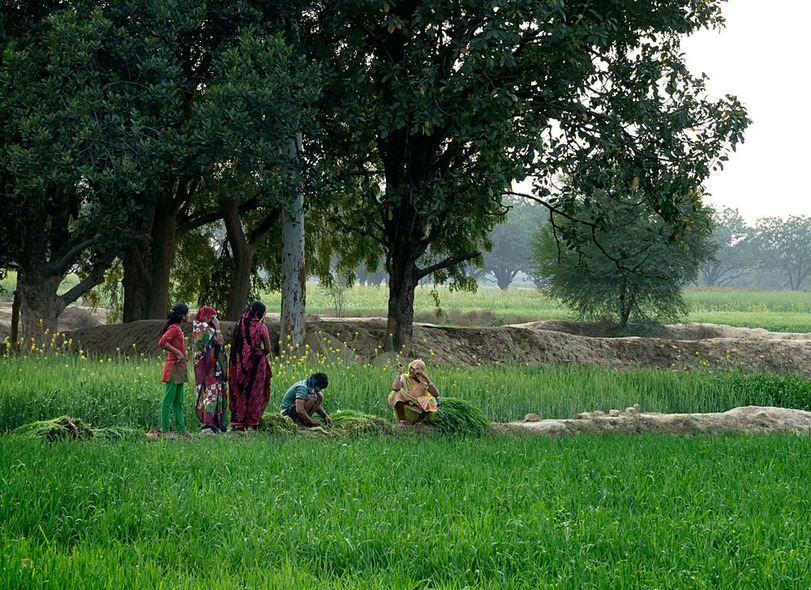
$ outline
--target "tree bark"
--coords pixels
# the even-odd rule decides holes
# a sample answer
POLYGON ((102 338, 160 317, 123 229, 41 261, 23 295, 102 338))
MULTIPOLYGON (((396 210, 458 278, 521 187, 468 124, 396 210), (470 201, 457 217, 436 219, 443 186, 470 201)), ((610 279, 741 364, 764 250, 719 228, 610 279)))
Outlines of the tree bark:
POLYGON ((29 347, 33 344, 41 345, 46 334, 55 334, 58 330, 58 317, 67 305, 63 299, 57 295, 57 290, 62 280, 63 275, 21 269, 18 273, 15 294, 15 302, 19 309, 18 332, 20 344, 25 348, 29 347))
POLYGON ((250 289, 251 269, 253 257, 256 251, 256 247, 250 244, 242 228, 237 199, 224 200, 221 205, 229 243, 231 248, 234 264, 233 275, 224 319, 231 321, 238 321, 246 306, 250 289))
MULTIPOLYGON (((294 347, 303 346, 306 334, 305 314, 306 310, 306 277, 305 254, 304 203, 302 191, 296 188, 294 198, 282 206, 282 285, 280 335, 281 341, 294 347)), ((291 162, 296 158, 301 145, 300 135, 290 141, 288 152, 291 162)))
POLYGON ((147 319, 164 319, 169 309, 169 282, 177 235, 177 221, 178 205, 173 198, 158 199, 150 225, 148 239, 140 244, 127 248, 122 258, 124 273, 122 283, 124 290, 124 299, 123 322, 129 322, 147 319))
POLYGON ((390 270, 389 279, 389 295, 387 319, 386 347, 388 351, 406 355, 410 354, 412 336, 413 332, 414 294, 419 278, 415 262, 406 253, 395 251, 390 255, 389 266, 390 270))

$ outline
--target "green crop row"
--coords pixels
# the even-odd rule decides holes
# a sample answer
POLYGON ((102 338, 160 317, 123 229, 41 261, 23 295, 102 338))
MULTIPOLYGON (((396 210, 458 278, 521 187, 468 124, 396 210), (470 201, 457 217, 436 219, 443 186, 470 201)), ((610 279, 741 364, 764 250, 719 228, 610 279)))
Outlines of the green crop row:
MULTIPOLYGON (((652 369, 618 372, 578 367, 542 366, 475 367, 429 367, 429 372, 441 395, 466 399, 479 407, 490 421, 516 420, 531 412, 547 418, 570 418, 584 411, 620 409, 639 403, 644 412, 702 412, 723 411, 743 405, 773 405, 811 410, 811 383, 798 376, 786 374, 745 375, 732 372, 680 372, 652 369)), ((91 358, 66 354, 32 354, 0 358, 0 431, 9 431, 25 423, 67 414, 99 427, 131 427, 149 429, 157 426, 159 400, 163 390, 160 382, 161 362, 153 358, 91 358)), ((345 363, 308 362, 293 359, 274 363, 273 391, 269 409, 275 411, 286 388, 315 371, 326 371, 331 379, 324 404, 328 412, 349 409, 389 418, 391 414, 386 401, 394 374, 393 368, 345 363)), ((193 386, 186 384, 187 425, 197 424, 192 412, 193 386)))
POLYGON ((811 495, 811 437, 767 436, 674 437, 646 435, 533 439, 359 439, 334 441, 214 438, 187 441, 46 443, 0 436, 0 587, 20 589, 171 588, 387 588, 559 588, 805 588, 811 586, 811 522, 808 518, 808 499, 811 495))

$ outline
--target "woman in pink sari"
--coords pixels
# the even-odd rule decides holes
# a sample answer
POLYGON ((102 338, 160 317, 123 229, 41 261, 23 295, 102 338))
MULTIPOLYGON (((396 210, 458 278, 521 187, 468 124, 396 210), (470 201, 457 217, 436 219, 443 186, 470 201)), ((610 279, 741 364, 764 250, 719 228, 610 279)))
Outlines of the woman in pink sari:
POLYGON ((388 401, 394 412, 395 418, 400 425, 421 423, 425 418, 431 419, 437 410, 439 391, 426 374, 424 361, 417 359, 409 363, 407 375, 403 375, 403 364, 398 362, 397 369, 398 373, 393 382, 388 401))
POLYGON ((258 425, 261 417, 269 401, 272 372, 267 357, 270 352, 270 344, 267 326, 262 321, 266 312, 266 306, 260 302, 253 302, 246 310, 235 326, 231 343, 228 380, 229 386, 229 404, 231 415, 231 430, 254 430, 258 425))

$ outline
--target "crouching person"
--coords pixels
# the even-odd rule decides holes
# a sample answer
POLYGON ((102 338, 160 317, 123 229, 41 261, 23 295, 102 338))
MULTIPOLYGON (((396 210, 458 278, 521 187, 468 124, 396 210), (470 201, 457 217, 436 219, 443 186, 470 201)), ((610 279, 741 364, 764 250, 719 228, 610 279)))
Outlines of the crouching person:
POLYGON ((281 414, 289 417, 301 428, 319 427, 321 423, 315 416, 316 414, 322 417, 328 426, 332 426, 332 420, 322 407, 323 397, 322 390, 328 387, 328 376, 323 373, 314 373, 307 379, 295 383, 287 390, 282 400, 280 408, 281 414))

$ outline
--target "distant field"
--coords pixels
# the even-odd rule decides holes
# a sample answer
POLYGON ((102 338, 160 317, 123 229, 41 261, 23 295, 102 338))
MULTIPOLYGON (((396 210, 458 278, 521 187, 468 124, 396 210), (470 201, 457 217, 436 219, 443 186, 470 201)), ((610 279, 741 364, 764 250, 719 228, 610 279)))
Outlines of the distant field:
MULTIPOLYGON (((495 287, 480 287, 476 293, 452 291, 445 287, 435 288, 439 299, 439 309, 435 303, 432 286, 419 286, 415 295, 415 316, 417 320, 445 325, 496 325, 553 319, 574 319, 572 313, 536 289, 528 288, 513 288, 503 291, 495 287)), ((761 328, 777 332, 811 332, 811 291, 769 291, 690 287, 685 290, 685 299, 691 311, 684 321, 713 323, 744 327, 761 328)), ((308 312, 321 315, 366 316, 386 316, 388 291, 386 286, 357 285, 341 293, 341 303, 327 290, 316 284, 309 284, 307 292, 308 312)), ((263 298, 270 311, 279 311, 281 298, 278 292, 264 294, 263 298)), ((11 273, 0 285, 6 292, 0 292, 0 298, 9 298, 17 278, 11 273)), ((66 290, 77 281, 70 276, 61 289, 66 290)))

